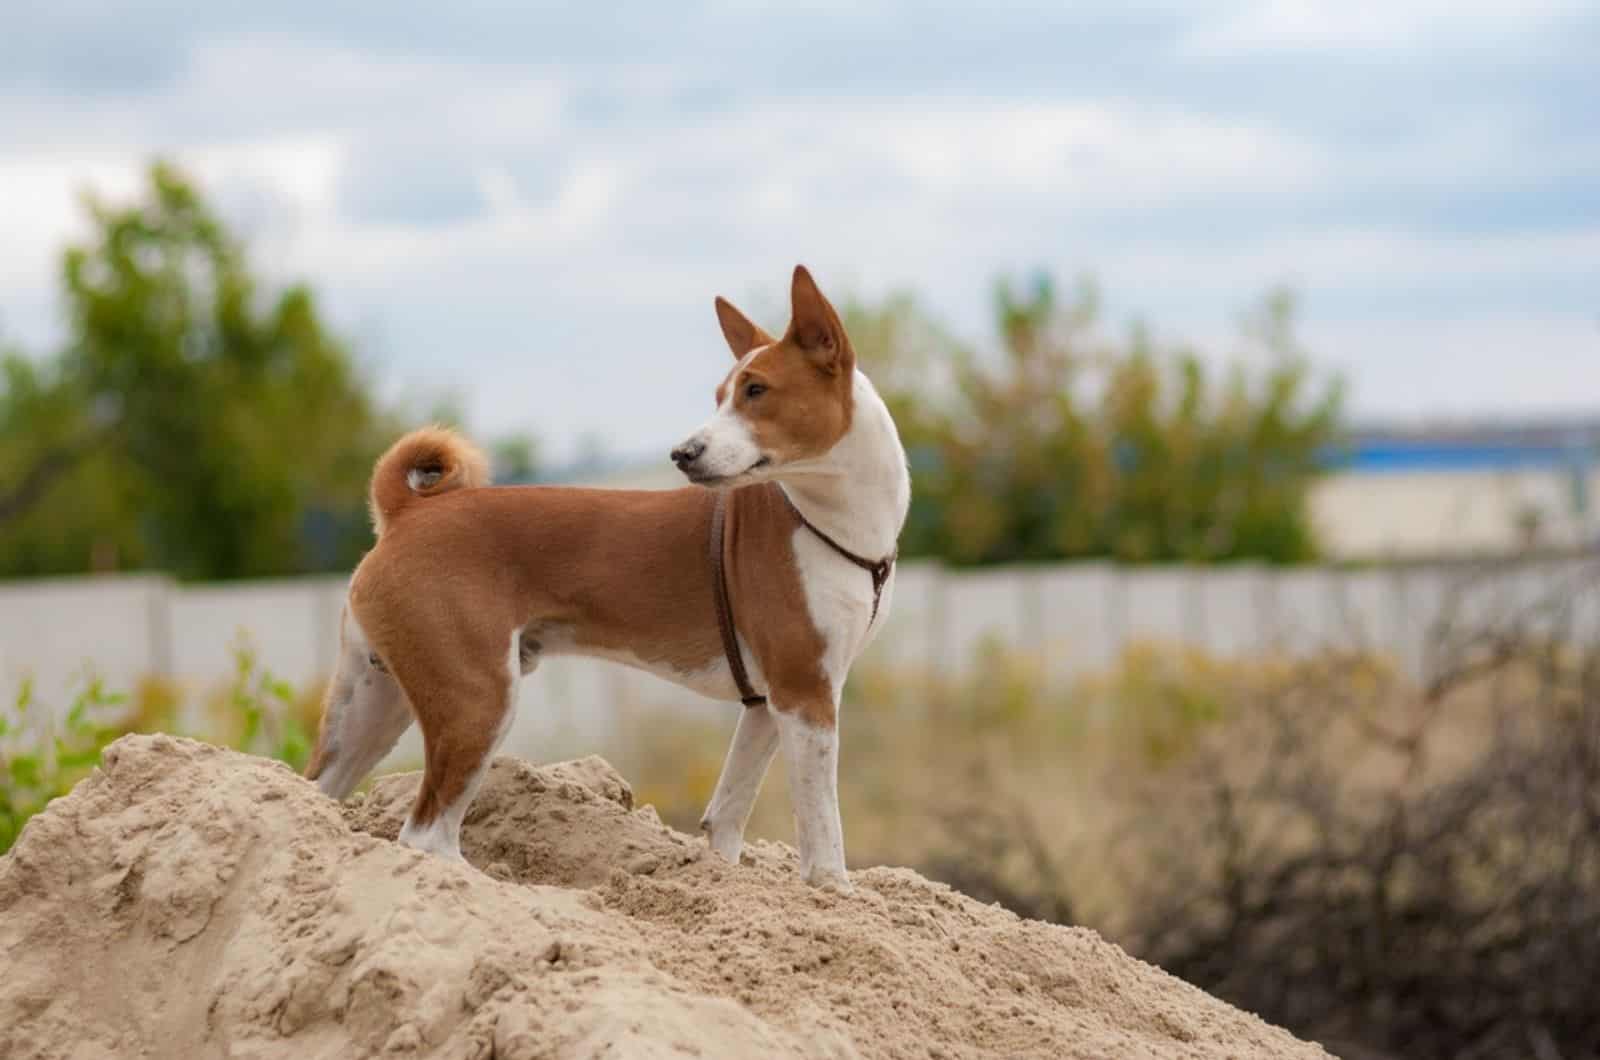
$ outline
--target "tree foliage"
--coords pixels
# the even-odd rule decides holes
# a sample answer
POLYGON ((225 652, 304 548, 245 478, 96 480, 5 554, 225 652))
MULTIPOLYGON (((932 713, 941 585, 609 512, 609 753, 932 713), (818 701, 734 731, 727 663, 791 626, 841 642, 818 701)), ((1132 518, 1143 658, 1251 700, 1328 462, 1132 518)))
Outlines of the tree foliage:
POLYGON ((1291 563, 1316 554, 1306 508, 1307 490, 1337 429, 1341 394, 1336 383, 1319 383, 1293 335, 1293 301, 1285 294, 1270 295, 1245 328, 1255 356, 1221 372, 1191 349, 1160 350, 1141 327, 1119 344, 1098 335, 1099 297, 1087 283, 1065 300, 1046 277, 1025 287, 1002 281, 994 298, 1000 347, 986 356, 952 339, 905 296, 846 310, 852 339, 891 407, 907 446, 914 479, 913 506, 901 551, 975 565, 1102 556, 1128 561, 1216 561, 1249 557, 1291 563))
MULTIPOLYGON (((266 290, 241 247, 181 172, 157 163, 138 202, 114 206, 88 198, 92 234, 64 254, 61 276, 69 339, 56 356, 38 361, 15 351, 0 354, 0 576, 153 566, 197 579, 346 569, 370 540, 361 503, 372 460, 399 426, 376 406, 345 345, 328 330, 307 287, 266 290)), ((906 438, 916 485, 903 551, 973 564, 1100 556, 1136 561, 1309 558, 1316 549, 1306 514, 1306 491, 1338 423, 1339 389, 1317 382, 1294 338, 1292 304, 1284 295, 1268 299, 1248 329, 1257 360, 1220 372, 1192 351, 1159 349, 1140 329, 1118 344, 1097 331, 1098 299, 1087 285, 1065 299, 1042 277, 1025 287, 1003 281, 995 295, 998 348, 980 353, 957 341, 906 295, 847 309, 847 325, 906 438)), ((525 481, 537 472, 533 440, 513 437, 492 446, 500 474, 525 481)))
POLYGON ((88 199, 93 235, 64 253, 62 276, 69 339, 58 357, 39 363, 14 352, 4 358, 0 418, 0 573, 46 573, 98 567, 154 566, 195 578, 226 578, 345 568, 369 539, 361 502, 370 465, 393 428, 375 407, 346 347, 327 329, 308 288, 264 291, 241 248, 182 173, 158 163, 139 202, 119 207, 88 199))

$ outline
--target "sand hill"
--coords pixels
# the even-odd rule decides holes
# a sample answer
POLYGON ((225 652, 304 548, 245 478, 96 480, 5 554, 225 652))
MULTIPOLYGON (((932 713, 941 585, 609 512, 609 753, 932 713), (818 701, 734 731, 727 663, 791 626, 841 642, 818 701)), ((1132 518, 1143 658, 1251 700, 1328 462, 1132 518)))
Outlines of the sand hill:
POLYGON ((668 830, 606 762, 593 758, 543 768, 498 759, 465 825, 464 852, 480 872, 420 855, 391 842, 417 780, 415 774, 382 779, 365 799, 340 808, 279 764, 165 736, 131 736, 112 744, 95 774, 32 821, 0 866, 0 1056, 13 1059, 131 1057, 349 1058, 385 1055, 493 1058, 618 1057, 1320 1057, 1326 1054, 1125 954, 1090 931, 1025 921, 898 868, 857 870, 854 895, 817 892, 799 883, 790 848, 758 842, 737 869, 710 858, 702 840, 668 830))

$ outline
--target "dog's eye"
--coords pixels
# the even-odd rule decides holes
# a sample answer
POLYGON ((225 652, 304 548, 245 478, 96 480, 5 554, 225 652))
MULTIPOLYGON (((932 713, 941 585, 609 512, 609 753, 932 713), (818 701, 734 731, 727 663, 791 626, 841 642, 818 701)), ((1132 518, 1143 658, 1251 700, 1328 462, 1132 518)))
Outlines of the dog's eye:
POLYGON ((752 382, 747 384, 744 390, 745 397, 748 399, 753 399, 758 397, 767 391, 768 387, 764 384, 756 382, 752 382))

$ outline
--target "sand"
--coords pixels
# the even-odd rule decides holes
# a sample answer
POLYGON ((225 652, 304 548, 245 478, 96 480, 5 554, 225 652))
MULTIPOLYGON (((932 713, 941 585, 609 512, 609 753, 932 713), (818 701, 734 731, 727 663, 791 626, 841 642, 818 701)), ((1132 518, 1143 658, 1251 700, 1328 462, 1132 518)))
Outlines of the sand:
POLYGON ((119 1057, 349 1058, 385 1055, 493 1058, 636 1057, 1319 1057, 1327 1054, 1125 954, 1090 931, 1026 921, 897 867, 853 871, 854 894, 823 893, 800 884, 792 849, 758 842, 737 868, 714 859, 701 839, 670 831, 598 757, 541 768, 497 759, 464 827, 464 851, 473 868, 421 855, 391 841, 418 780, 415 774, 380 779, 369 795, 340 808, 280 764, 166 736, 125 736, 107 749, 95 773, 33 820, 0 864, 0 1056, 13 1060, 119 1057))

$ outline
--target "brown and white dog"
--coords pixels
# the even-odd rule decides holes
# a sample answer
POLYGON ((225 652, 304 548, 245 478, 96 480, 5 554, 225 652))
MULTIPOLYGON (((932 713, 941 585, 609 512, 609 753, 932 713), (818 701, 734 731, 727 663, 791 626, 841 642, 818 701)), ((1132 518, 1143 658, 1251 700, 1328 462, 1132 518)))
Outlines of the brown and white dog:
POLYGON ((802 266, 793 275, 789 330, 776 340, 719 297, 716 314, 737 362, 716 391, 716 413, 671 455, 694 486, 671 491, 631 491, 539 486, 489 488, 484 457, 452 432, 428 428, 403 437, 376 463, 370 499, 379 540, 353 574, 342 622, 339 657, 307 775, 333 798, 345 798, 416 719, 424 736, 426 773, 399 841, 459 860, 459 828, 489 760, 511 723, 516 684, 546 653, 587 655, 629 663, 714 698, 741 699, 732 656, 725 648, 715 588, 725 578, 739 660, 767 702, 743 710, 702 826, 717 854, 737 863, 747 818, 777 747, 785 753, 804 879, 848 889, 836 787, 840 694, 849 668, 889 610, 896 540, 907 512, 910 487, 905 455, 887 407, 860 370, 840 318, 802 266), (720 490, 724 531, 719 565, 708 548, 720 490), (876 576, 862 570, 861 560, 878 561, 876 576))

